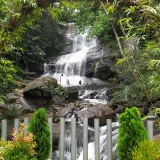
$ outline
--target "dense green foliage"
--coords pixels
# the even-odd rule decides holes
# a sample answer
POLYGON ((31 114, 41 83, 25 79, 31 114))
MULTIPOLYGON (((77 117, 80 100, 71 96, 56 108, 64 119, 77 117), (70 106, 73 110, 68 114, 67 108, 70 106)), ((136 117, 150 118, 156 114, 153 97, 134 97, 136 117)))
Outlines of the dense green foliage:
POLYGON ((29 67, 34 69, 33 64, 37 65, 38 62, 43 60, 43 57, 48 48, 51 48, 55 50, 54 52, 58 52, 61 48, 60 43, 58 43, 57 35, 58 33, 55 21, 60 17, 60 11, 56 7, 52 5, 52 1, 48 0, 43 1, 39 0, 17 0, 13 1, 7 0, 1 0, 0 3, 0 86, 1 90, 0 91, 0 95, 4 95, 12 90, 16 87, 15 80, 19 79, 16 74, 21 75, 21 72, 19 73, 21 67, 27 70, 29 67), (52 29, 54 25, 56 29, 52 29))
POLYGON ((118 0, 110 1, 112 0, 103 1, 99 0, 93 1, 87 0, 85 1, 74 1, 75 3, 70 4, 70 9, 68 12, 69 4, 70 3, 66 3, 66 7, 65 11, 70 14, 72 19, 76 24, 81 32, 82 31, 90 27, 90 37, 98 36, 104 42, 112 41, 116 41, 119 48, 119 53, 121 58, 117 60, 117 64, 116 66, 118 74, 118 81, 121 82, 121 90, 114 94, 114 100, 127 101, 126 106, 132 106, 138 103, 147 101, 152 102, 160 99, 160 72, 159 74, 160 66, 160 42, 159 38, 160 34, 160 9, 159 0, 141 0, 137 1, 133 0, 118 0), (76 12, 72 11, 76 9, 76 12))
POLYGON ((22 50, 22 48, 21 47, 17 48, 15 47, 15 43, 21 41, 22 39, 22 35, 26 30, 26 29, 25 25, 30 26, 31 26, 36 17, 41 15, 41 11, 37 6, 36 2, 31 0, 26 1, 16 0, 12 2, 8 0, 1 0, 0 3, 0 54, 0 77, 1 77, 0 81, 0 85, 2 88, 2 90, 0 94, 5 94, 6 91, 11 91, 11 88, 13 83, 12 78, 15 73, 16 73, 16 69, 15 69, 12 61, 8 59, 7 58, 8 54, 12 54, 13 51, 17 49, 18 50, 22 50))
POLYGON ((120 115, 119 119, 120 127, 119 125, 118 138, 118 143, 117 147, 118 151, 118 159, 121 160, 131 160, 132 158, 132 150, 137 146, 139 142, 144 141, 146 138, 147 140, 147 133, 144 127, 144 125, 141 119, 141 117, 139 111, 136 107, 134 107, 130 109, 126 108, 125 112, 120 115))
POLYGON ((63 87, 60 85, 59 85, 56 87, 52 85, 52 84, 48 82, 48 84, 44 86, 41 87, 41 89, 45 91, 50 93, 54 101, 56 101, 56 98, 58 98, 57 101, 64 101, 67 97, 68 99, 68 93, 67 89, 63 87))
POLYGON ((114 8, 115 18, 118 24, 122 31, 121 36, 123 36, 124 41, 122 41, 123 51, 123 58, 118 60, 117 65, 119 73, 119 79, 123 85, 122 90, 114 97, 121 96, 118 98, 124 99, 126 96, 129 105, 131 106, 136 104, 140 102, 147 101, 151 102, 160 98, 159 81, 159 66, 160 52, 159 33, 160 35, 159 29, 160 11, 160 7, 158 1, 150 1, 146 0, 137 2, 133 1, 126 1, 128 2, 122 0, 116 3, 116 5, 112 4, 110 7, 114 8), (118 9, 121 8, 121 10, 118 9))
POLYGON ((21 66, 24 70, 29 71, 34 71, 38 70, 38 64, 40 63, 44 64, 44 57, 57 55, 62 48, 62 37, 60 33, 64 30, 62 26, 61 25, 56 23, 53 18, 49 11, 44 11, 40 19, 35 21, 32 26, 27 27, 27 32, 23 35, 23 39, 21 42, 17 43, 16 42, 16 46, 19 46, 23 48, 23 51, 19 50, 14 51, 18 56, 14 59, 16 63, 17 64, 21 66))
POLYGON ((51 134, 49 130, 49 128, 46 118, 47 118, 46 116, 46 112, 44 108, 40 108, 39 110, 35 112, 30 123, 28 128, 29 132, 33 133, 33 134, 35 137, 35 141, 37 145, 35 149, 37 159, 40 160, 44 160, 48 158, 49 156, 51 144, 50 143, 50 134, 51 134))
MULTIPOLYGON (((0 3, 0 79, 0 95, 4 95, 8 92, 13 90, 16 86, 13 80, 18 68, 21 67, 25 70, 29 70, 34 71, 33 68, 39 68, 35 65, 43 62, 45 52, 55 56, 62 48, 61 38, 59 34, 62 30, 61 25, 57 25, 57 20, 71 22, 75 22, 80 32, 82 32, 86 29, 90 29, 89 37, 94 37, 96 36, 105 43, 113 43, 112 47, 119 47, 119 58, 116 66, 118 74, 118 80, 121 84, 121 90, 114 94, 114 101, 125 101, 127 106, 132 106, 142 102, 152 102, 160 99, 160 42, 159 38, 160 34, 160 9, 159 0, 141 0, 137 1, 133 0, 104 0, 106 1, 98 0, 93 1, 89 0, 81 1, 77 0, 73 1, 69 1, 65 0, 61 1, 59 5, 53 5, 50 0, 40 1, 42 0, 16 0, 12 2, 8 0, 1 0, 0 3), (118 45, 114 45, 116 41, 118 45), (17 66, 15 69, 15 63, 17 66)), ((41 70, 39 74, 43 73, 41 70)))
POLYGON ((79 28, 78 32, 83 32, 85 29, 90 28, 88 37, 94 37, 96 36, 100 38, 101 40, 106 41, 111 40, 113 36, 111 35, 113 34, 109 33, 111 30, 111 26, 108 22, 110 17, 109 16, 105 14, 104 9, 101 7, 100 6, 101 4, 97 1, 85 1, 77 2, 70 4, 69 2, 63 1, 62 2, 62 11, 63 15, 62 20, 69 21, 74 21, 75 25, 79 28))
POLYGON ((137 147, 136 146, 132 153, 132 160, 159 160, 160 158, 160 153, 159 155, 160 149, 160 140, 151 141, 147 140, 146 141, 140 142, 137 147))

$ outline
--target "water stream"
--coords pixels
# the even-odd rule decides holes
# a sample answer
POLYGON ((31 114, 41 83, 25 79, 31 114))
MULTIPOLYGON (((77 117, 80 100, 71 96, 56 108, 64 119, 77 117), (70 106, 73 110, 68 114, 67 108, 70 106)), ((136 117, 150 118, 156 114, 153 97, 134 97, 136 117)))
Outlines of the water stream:
POLYGON ((101 51, 102 52, 101 55, 100 60, 96 63, 94 71, 94 73, 93 77, 96 77, 98 68, 100 63, 103 59, 104 54, 103 47, 101 51))
MULTIPOLYGON (((89 78, 85 77, 86 65, 87 56, 88 56, 87 52, 92 48, 96 47, 97 43, 97 39, 96 38, 90 39, 87 38, 88 32, 89 31, 87 28, 83 34, 76 35, 75 33, 75 29, 73 26, 73 24, 69 24, 69 27, 71 27, 66 34, 69 38, 73 40, 72 53, 60 56, 56 60, 52 62, 47 64, 45 62, 44 67, 44 71, 45 75, 49 75, 52 76, 57 79, 57 82, 63 86, 75 86, 79 85, 80 80, 82 85, 91 84, 101 85, 107 83, 97 78, 89 78), (54 68, 54 70, 51 69, 54 68), (68 83, 69 80, 69 85, 68 83)), ((101 89, 91 90, 85 90, 79 91, 79 98, 85 101, 89 101, 90 103, 97 104, 106 104, 107 102, 107 94, 106 96, 107 87, 105 87, 101 89)), ((79 160, 83 160, 83 143, 82 145, 83 139, 83 123, 79 123, 81 124, 77 124, 77 159, 79 160)), ((107 150, 106 151, 107 137, 106 133, 107 127, 105 126, 101 127, 100 128, 100 148, 101 156, 100 160, 106 160, 106 156, 107 150)), ((65 142, 65 160, 71 160, 71 134, 70 127, 68 127, 67 129, 66 127, 65 142)), ((94 160, 94 130, 89 128, 88 132, 89 142, 88 146, 89 152, 89 160, 94 160)), ((112 134, 113 136, 113 149, 115 152, 117 136, 118 128, 118 124, 119 123, 115 122, 112 124, 113 130, 112 134)), ((103 59, 103 48, 102 50, 102 54, 100 60, 96 65, 94 70, 96 76, 98 66, 100 61, 103 59)), ((54 160, 59 160, 58 156, 59 154, 58 150, 55 157, 54 155, 54 160)))

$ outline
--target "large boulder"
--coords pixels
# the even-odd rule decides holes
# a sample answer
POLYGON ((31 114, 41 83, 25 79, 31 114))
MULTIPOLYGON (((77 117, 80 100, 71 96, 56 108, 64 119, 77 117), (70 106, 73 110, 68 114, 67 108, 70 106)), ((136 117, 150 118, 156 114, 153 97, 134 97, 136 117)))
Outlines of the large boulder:
POLYGON ((40 97, 47 98, 51 98, 51 93, 41 88, 43 88, 43 87, 48 85, 49 84, 53 86, 53 87, 57 87, 58 83, 57 85, 57 81, 56 79, 49 76, 44 76, 39 78, 38 78, 31 82, 24 88, 23 93, 25 97, 40 97))
POLYGON ((113 119, 115 117, 115 113, 108 105, 102 104, 98 104, 100 105, 95 105, 86 109, 84 109, 80 111, 76 112, 77 117, 80 118, 88 118, 88 124, 93 127, 94 125, 94 118, 99 118, 100 122, 100 126, 106 125, 106 119, 113 119))
POLYGON ((77 100, 78 98, 78 91, 77 87, 66 87, 68 92, 68 99, 71 100, 77 100))

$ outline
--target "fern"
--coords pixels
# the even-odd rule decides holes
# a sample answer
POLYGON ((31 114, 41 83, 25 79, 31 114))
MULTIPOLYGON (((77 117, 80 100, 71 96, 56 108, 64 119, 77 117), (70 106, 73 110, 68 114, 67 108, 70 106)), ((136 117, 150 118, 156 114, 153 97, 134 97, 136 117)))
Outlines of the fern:
POLYGON ((151 68, 156 68, 160 67, 160 60, 150 60, 148 64, 148 66, 151 70, 151 68))

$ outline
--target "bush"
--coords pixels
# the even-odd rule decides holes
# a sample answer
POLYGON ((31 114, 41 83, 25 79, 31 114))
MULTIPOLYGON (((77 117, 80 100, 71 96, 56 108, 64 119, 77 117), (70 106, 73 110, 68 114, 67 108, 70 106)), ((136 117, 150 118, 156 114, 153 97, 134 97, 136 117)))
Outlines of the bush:
POLYGON ((68 98, 68 93, 67 89, 63 87, 60 85, 56 86, 58 87, 53 86, 49 81, 48 84, 44 86, 41 87, 41 89, 50 93, 52 97, 52 98, 57 95, 60 96, 62 100, 66 100, 64 99, 68 98))
POLYGON ((139 142, 143 141, 146 139, 148 139, 146 129, 145 131, 144 125, 141 119, 141 117, 139 111, 136 107, 134 107, 130 109, 127 108, 124 113, 121 114, 119 118, 120 128, 119 126, 118 139, 118 156, 119 160, 131 160, 132 158, 132 152, 133 148, 137 146, 139 142))
POLYGON ((4 142, 6 141, 1 140, 0 143, 0 157, 1 159, 10 160, 38 160, 34 157, 35 153, 34 148, 35 148, 36 144, 34 141, 34 137, 32 133, 30 133, 25 136, 24 135, 24 131, 25 127, 22 123, 20 129, 16 132, 13 133, 13 137, 12 141, 4 142))
POLYGON ((0 81, 0 95, 6 95, 8 93, 13 91, 17 86, 14 80, 10 79, 6 79, 8 80, 4 80, 6 81, 2 83, 0 81))
POLYGON ((4 155, 6 148, 7 144, 8 143, 2 140, 0 140, 0 160, 4 160, 4 155))
POLYGON ((3 117, 9 119, 13 119, 18 117, 22 115, 23 111, 24 110, 17 105, 13 104, 7 104, 5 107, 7 108, 7 112, 4 113, 3 117))
POLYGON ((159 160, 160 158, 160 140, 152 141, 146 140, 144 141, 139 143, 137 147, 135 147, 132 153, 132 160, 159 160))
POLYGON ((44 108, 40 108, 39 110, 35 112, 29 125, 29 128, 28 128, 30 132, 32 132, 35 136, 35 140, 37 145, 35 149, 36 153, 36 156, 38 160, 44 160, 49 157, 50 149, 51 146, 50 141, 50 133, 48 124, 46 120, 46 112, 44 108))

